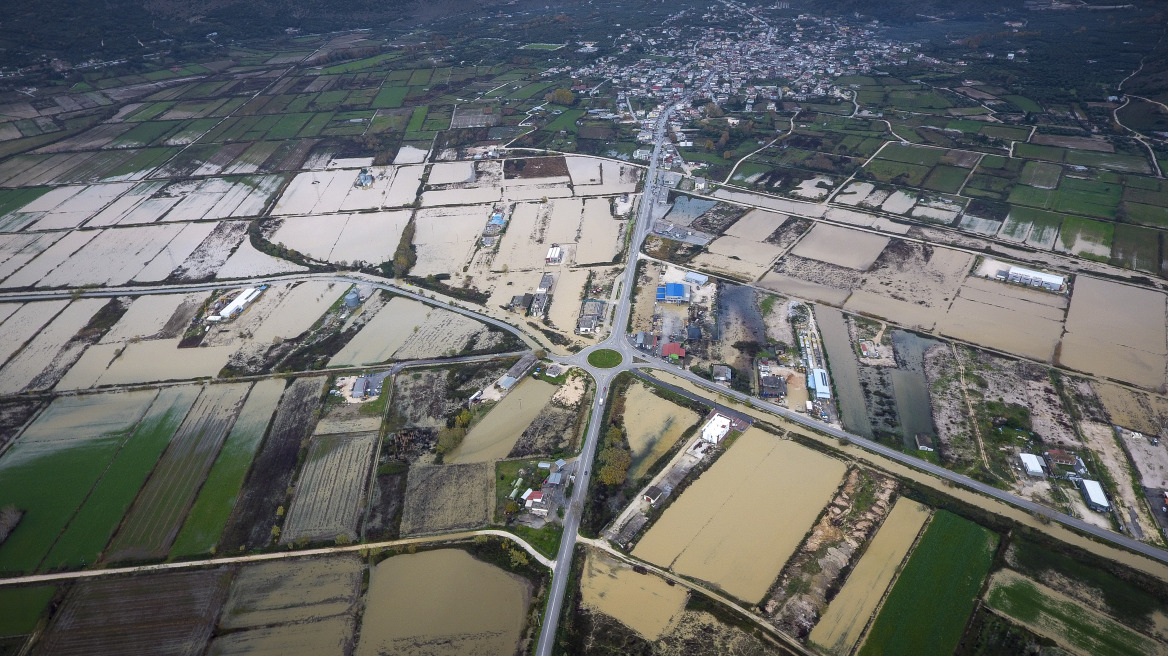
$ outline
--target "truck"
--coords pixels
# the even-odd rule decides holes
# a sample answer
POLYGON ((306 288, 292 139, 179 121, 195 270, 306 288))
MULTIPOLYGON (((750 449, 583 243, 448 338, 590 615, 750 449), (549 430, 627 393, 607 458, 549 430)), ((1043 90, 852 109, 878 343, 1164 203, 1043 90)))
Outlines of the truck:
POLYGON ((812 414, 814 409, 814 405, 812 401, 808 400, 807 402, 806 400, 806 411, 808 414, 812 414))

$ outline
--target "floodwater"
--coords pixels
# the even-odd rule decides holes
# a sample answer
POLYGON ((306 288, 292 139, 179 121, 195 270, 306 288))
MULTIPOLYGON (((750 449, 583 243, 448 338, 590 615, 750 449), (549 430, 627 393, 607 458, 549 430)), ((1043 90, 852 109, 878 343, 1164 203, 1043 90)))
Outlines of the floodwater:
MULTIPOLYGON (((766 326, 757 302, 757 291, 752 287, 733 285, 724 285, 718 297, 718 333, 716 337, 725 343, 732 344, 742 341, 766 344, 766 326)), ((752 364, 750 356, 742 352, 732 364, 737 370, 751 370, 752 364)), ((726 356, 735 351, 725 349, 726 356)))
POLYGON ((511 451, 520 435, 535 418, 550 399, 558 387, 536 379, 526 378, 515 387, 489 412, 485 418, 468 432, 461 445, 449 454, 444 461, 451 464, 488 462, 504 458, 511 451))
POLYGON ((264 563, 244 567, 232 583, 227 601, 219 621, 220 627, 233 629, 316 620, 351 611, 358 599, 364 565, 355 555, 329 558, 264 563))
POLYGON ((365 611, 356 652, 357 656, 373 656, 381 654, 414 655, 511 654, 517 650, 530 600, 530 585, 522 579, 481 561, 458 549, 444 549, 391 557, 374 567, 370 579, 365 611))
POLYGON ((675 585, 671 586, 662 579, 652 574, 638 574, 628 566, 600 552, 589 550, 580 587, 584 605, 616 619, 649 640, 656 640, 668 629, 684 608, 688 595, 686 588, 675 585))
POLYGON ((128 343, 124 347, 120 344, 97 344, 89 347, 56 387, 59 390, 81 389, 97 385, 109 385, 213 377, 226 365, 236 347, 228 346, 177 349, 179 338, 128 343))
POLYGON ((424 322, 432 309, 422 303, 401 297, 394 297, 365 324, 359 331, 329 362, 329 366, 370 364, 386 361, 409 339, 415 329, 424 322))
POLYGON ((1060 357, 1061 364, 1075 369, 1113 378, 1154 389, 1163 384, 1166 358, 1165 295, 1157 291, 1078 275, 1075 281, 1060 357), (1124 321, 1116 321, 1115 317, 1123 317, 1124 321))
POLYGON ((635 383, 629 387, 626 399, 627 410, 624 416, 624 425, 632 454, 632 461, 628 475, 629 480, 636 481, 662 456, 673 446, 687 428, 701 418, 697 413, 658 397, 643 384, 635 383))
POLYGON ((844 315, 837 309, 817 305, 815 315, 829 362, 831 379, 838 397, 836 401, 841 420, 845 428, 864 437, 873 438, 873 426, 867 413, 863 392, 859 380, 858 361, 851 343, 844 315))
POLYGON ((845 656, 851 652, 884 594, 909 551, 929 515, 928 508, 912 500, 901 498, 896 503, 857 564, 809 636, 809 641, 837 656, 845 656))
POLYGON ((817 224, 792 250, 793 255, 826 262, 862 271, 869 268, 888 244, 890 238, 856 230, 851 230, 828 224, 817 224))
POLYGON ((845 463, 758 430, 748 430, 664 512, 658 521, 637 545, 632 554, 682 575, 704 580, 733 596, 752 603, 761 599, 838 487, 846 471, 845 463))
POLYGON ((707 211, 713 208, 718 202, 692 198, 685 196, 679 196, 668 213, 664 216, 663 220, 682 225, 688 226, 696 219, 707 211))
POLYGON ((900 368, 893 370, 891 374, 893 389, 905 445, 915 449, 914 435, 922 433, 935 437, 929 393, 929 386, 924 374, 924 351, 939 343, 909 332, 896 330, 892 334, 894 348, 900 368))

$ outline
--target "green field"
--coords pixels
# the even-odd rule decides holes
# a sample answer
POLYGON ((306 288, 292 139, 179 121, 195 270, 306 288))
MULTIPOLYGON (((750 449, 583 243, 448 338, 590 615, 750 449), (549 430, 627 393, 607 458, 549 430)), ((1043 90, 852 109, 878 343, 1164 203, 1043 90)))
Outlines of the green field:
POLYGON ((158 147, 139 150, 136 154, 129 159, 105 174, 107 179, 127 176, 156 168, 174 156, 181 149, 178 147, 158 147))
POLYGON ((7 189, 0 190, 0 217, 17 210, 43 195, 49 191, 52 187, 25 187, 27 188, 7 189))
POLYGON ((200 392, 199 385, 163 389, 139 424, 46 557, 43 567, 48 569, 81 567, 95 562, 120 522, 200 392))
POLYGON ((950 654, 956 649, 983 583, 992 563, 999 536, 985 528, 943 510, 938 510, 895 583, 879 613, 859 653, 863 656, 889 655, 950 654))
POLYGON ((1105 250, 1109 255, 1112 245, 1115 224, 1101 222, 1076 216, 1066 216, 1063 222, 1059 237, 1062 250, 1093 259, 1104 261, 1109 260, 1109 256, 1102 255, 1105 250))
POLYGON ((879 152, 878 159, 930 167, 937 164, 946 151, 936 148, 907 146, 894 143, 888 145, 879 152))
POLYGON ((29 634, 35 629, 37 622, 52 598, 56 590, 55 586, 45 586, 21 587, 0 587, 0 633, 1 637, 29 634))
POLYGON ((930 170, 929 167, 880 159, 874 159, 864 168, 878 180, 884 182, 914 186, 920 186, 930 170))
POLYGON ((1022 127, 995 125, 983 125, 979 133, 992 138, 1016 141, 1026 140, 1030 134, 1030 130, 1026 128, 1022 127))
POLYGON ((1036 113, 1040 113, 1043 111, 1041 106, 1032 100, 1023 96, 1015 95, 1007 95, 1002 98, 1008 101, 1024 112, 1036 113))
POLYGON ((0 498, 25 512, 14 531, 0 547, 0 571, 30 573, 35 570, 124 443, 137 420, 148 407, 155 393, 151 392, 122 395, 117 411, 94 412, 92 407, 111 402, 102 395, 61 398, 54 402, 0 459, 0 498))
POLYGON ((335 74, 348 73, 378 66, 399 56, 399 53, 385 53, 368 58, 352 61, 339 64, 325 68, 320 71, 321 74, 335 74))
POLYGON ((283 380, 268 380, 256 384, 249 396, 208 475, 206 480, 170 551, 171 558, 205 555, 212 552, 225 527, 255 454, 263 439, 269 422, 274 413, 284 387, 283 380))
POLYGON ((1062 167, 1056 164, 1038 161, 1026 161, 1018 180, 1023 184, 1046 189, 1052 189, 1057 188, 1062 171, 1062 167))
POLYGON ((276 124, 269 129, 267 133, 267 139, 290 139, 296 136, 312 117, 312 114, 306 113, 299 113, 295 114, 287 114, 280 116, 276 124))
POLYGON ((520 49, 535 50, 546 50, 548 51, 557 50, 565 46, 561 44, 533 43, 529 43, 520 47, 520 49))
POLYGON ((1153 229, 1125 224, 1115 224, 1112 251, 1112 264, 1126 268, 1158 274, 1160 269, 1159 234, 1153 229))
POLYGON ((403 87, 383 86, 374 98, 370 107, 377 109, 388 109, 401 107, 409 90, 408 87, 403 87))
POLYGON ((1147 226, 1168 228, 1168 206, 1157 206, 1125 202, 1122 209, 1126 216, 1126 220, 1138 224, 1147 226))
POLYGON ((1074 601, 1054 598, 1040 590, 1033 582, 1024 578, 1015 578, 994 586, 986 596, 986 605, 1026 625, 1040 627, 1050 635, 1057 636, 1058 641, 1080 652, 1100 656, 1136 656, 1159 652, 1158 643, 1074 601))
POLYGON ((1012 190, 1007 200, 1012 204, 1021 205, 1043 209, 1049 209, 1053 201, 1054 192, 1052 190, 1044 189, 1022 185, 1017 185, 1012 190))
POLYGON ((147 104, 128 115, 124 120, 138 122, 151 120, 170 109, 175 104, 172 100, 147 104))
POLYGON ((925 188, 945 193, 955 193, 960 190, 970 170, 951 166, 937 165, 923 182, 925 188))
POLYGON ((1137 156, 1120 154, 1068 149, 1065 155, 1065 159, 1068 163, 1083 166, 1109 169, 1118 171, 1138 173, 1147 173, 1151 172, 1150 166, 1145 158, 1137 156))
POLYGON ((406 128, 406 132, 411 132, 416 133, 421 131, 428 111, 428 106, 422 105, 424 106, 415 107, 406 128))
POLYGON ((415 69, 409 79, 408 86, 415 87, 419 87, 424 86, 430 83, 432 73, 432 69, 415 69))
POLYGON ((179 128, 182 123, 181 121, 148 121, 137 125, 111 142, 110 146, 114 148, 128 148, 148 146, 161 139, 179 128))
POLYGON ((566 110, 552 121, 546 125, 544 129, 554 132, 565 130, 574 134, 577 130, 576 121, 585 114, 585 110, 566 110))
POLYGON ((332 112, 316 114, 308 121, 298 134, 299 137, 311 137, 318 136, 323 129, 328 125, 332 117, 332 112))

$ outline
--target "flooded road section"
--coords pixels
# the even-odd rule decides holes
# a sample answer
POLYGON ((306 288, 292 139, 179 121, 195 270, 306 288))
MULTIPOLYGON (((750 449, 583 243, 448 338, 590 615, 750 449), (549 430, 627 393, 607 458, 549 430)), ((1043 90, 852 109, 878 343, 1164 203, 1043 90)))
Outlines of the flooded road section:
POLYGON ((859 365, 855 352, 852 347, 848 330, 843 313, 838 309, 822 306, 814 306, 815 315, 829 362, 831 379, 838 397, 836 401, 841 420, 845 429, 867 438, 873 438, 873 427, 866 408, 863 390, 860 385, 859 365))
POLYGON ((458 548, 392 556, 372 569, 356 656, 373 656, 382 654, 415 655, 511 654, 516 652, 523 628, 530 597, 530 586, 525 580, 476 559, 458 548))
POLYGON ((810 634, 809 641, 836 656, 845 656, 851 652, 871 617, 929 516, 928 508, 912 500, 901 498, 896 503, 848 578, 810 634))
POLYGON ((633 555, 684 575, 706 581, 738 598, 753 603, 761 599, 840 484, 847 468, 842 462, 757 429, 748 430, 672 504, 635 547, 633 555))

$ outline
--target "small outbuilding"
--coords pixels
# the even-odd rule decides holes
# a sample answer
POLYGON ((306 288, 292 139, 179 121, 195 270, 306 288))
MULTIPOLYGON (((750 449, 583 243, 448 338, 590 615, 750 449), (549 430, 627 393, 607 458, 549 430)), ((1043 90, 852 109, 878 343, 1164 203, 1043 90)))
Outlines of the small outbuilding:
POLYGON ((732 378, 732 370, 729 366, 723 365, 712 365, 712 377, 715 382, 729 383, 732 378))
POLYGON ((918 451, 922 451, 931 452, 935 451, 935 444, 933 438, 929 435, 925 433, 917 433, 914 438, 918 451))
POLYGON ((663 497, 663 490, 657 486, 653 485, 646 489, 643 498, 645 502, 655 506, 658 501, 663 497))

